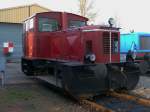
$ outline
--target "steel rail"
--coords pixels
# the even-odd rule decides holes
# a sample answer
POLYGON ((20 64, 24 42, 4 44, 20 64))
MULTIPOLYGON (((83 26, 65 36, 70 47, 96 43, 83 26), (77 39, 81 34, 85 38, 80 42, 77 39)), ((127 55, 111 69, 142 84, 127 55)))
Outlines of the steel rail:
POLYGON ((131 100, 137 102, 139 104, 150 107, 150 100, 148 99, 146 99, 135 96, 123 93, 110 92, 109 95, 113 96, 114 97, 115 97, 126 100, 131 100))
POLYGON ((87 109, 89 109, 90 112, 115 112, 115 111, 105 107, 102 105, 101 105, 89 100, 82 100, 81 99, 80 104, 87 109))

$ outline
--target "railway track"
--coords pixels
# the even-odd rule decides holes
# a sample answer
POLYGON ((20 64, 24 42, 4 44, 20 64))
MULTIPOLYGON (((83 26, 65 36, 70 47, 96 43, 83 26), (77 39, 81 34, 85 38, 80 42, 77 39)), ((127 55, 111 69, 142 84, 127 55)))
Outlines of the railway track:
POLYGON ((90 112, 116 112, 108 108, 103 106, 104 105, 97 104, 96 102, 87 100, 82 100, 81 99, 80 104, 90 112))
MULTIPOLYGON (((143 98, 139 96, 131 95, 126 92, 120 93, 115 92, 111 91, 109 93, 104 96, 97 96, 92 99, 93 100, 88 100, 82 99, 84 100, 78 100, 79 104, 84 108, 88 110, 85 112, 150 112, 150 99, 143 98)), ((41 78, 39 79, 44 80, 44 82, 48 82, 48 81, 40 77, 37 78, 41 78)))
POLYGON ((93 100, 81 100, 80 103, 84 108, 88 110, 88 112, 150 112, 150 99, 147 99, 141 98, 137 96, 131 95, 125 93, 121 93, 111 92, 109 93, 107 94, 109 95, 103 96, 98 96, 93 100))

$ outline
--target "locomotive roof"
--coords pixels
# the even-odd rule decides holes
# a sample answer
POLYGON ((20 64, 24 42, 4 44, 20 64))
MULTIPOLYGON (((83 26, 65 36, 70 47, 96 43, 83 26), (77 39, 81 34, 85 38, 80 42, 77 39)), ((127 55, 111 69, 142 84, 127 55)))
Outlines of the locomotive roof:
POLYGON ((86 21, 90 20, 89 19, 85 17, 75 14, 66 12, 53 11, 49 11, 51 12, 44 12, 36 13, 29 17, 24 20, 25 21, 37 15, 45 13, 45 14, 52 13, 59 13, 63 14, 63 13, 76 16, 81 18, 85 20, 86 21))
POLYGON ((105 31, 103 30, 108 31, 112 31, 119 32, 119 29, 121 28, 113 27, 106 26, 98 25, 91 25, 87 26, 84 26, 79 29, 83 29, 82 30, 87 32, 88 31, 97 31, 102 30, 105 31))

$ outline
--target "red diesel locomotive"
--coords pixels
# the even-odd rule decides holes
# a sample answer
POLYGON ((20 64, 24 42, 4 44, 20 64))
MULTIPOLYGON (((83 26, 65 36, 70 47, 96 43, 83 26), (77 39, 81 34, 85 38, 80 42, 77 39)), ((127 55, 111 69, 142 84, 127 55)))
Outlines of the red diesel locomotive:
POLYGON ((84 17, 77 15, 69 13, 63 12, 45 12, 43 13, 38 13, 27 19, 24 23, 24 30, 23 45, 24 55, 22 58, 22 70, 26 75, 31 76, 44 76, 48 78, 50 83, 55 86, 67 91, 72 95, 76 97, 88 96, 93 96, 97 94, 103 93, 111 89, 115 90, 122 89, 132 90, 137 84, 139 79, 139 70, 135 62, 120 62, 120 35, 119 28, 102 26, 98 25, 94 25, 88 26, 87 23, 88 19, 84 17))

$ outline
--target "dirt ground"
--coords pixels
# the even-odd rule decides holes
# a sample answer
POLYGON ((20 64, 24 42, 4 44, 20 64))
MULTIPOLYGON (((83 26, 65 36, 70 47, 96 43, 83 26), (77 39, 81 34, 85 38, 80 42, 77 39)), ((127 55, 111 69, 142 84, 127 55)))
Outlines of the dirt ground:
MULTIPOLYGON (((57 91, 55 91, 51 88, 40 83, 37 83, 37 81, 30 78, 24 75, 21 71, 20 63, 7 63, 6 68, 5 80, 5 84, 4 87, 0 87, 0 112, 88 112, 86 111, 69 98, 61 93, 60 93, 57 91)), ((138 85, 137 90, 134 91, 134 93, 140 93, 146 95, 146 97, 149 96, 150 92, 147 93, 147 89, 150 89, 150 77, 141 77, 138 85), (146 93, 145 91, 146 89, 146 93)))
MULTIPOLYGON (((33 80, 33 79, 26 76, 21 72, 21 68, 20 63, 8 63, 6 64, 5 79, 5 84, 2 88, 0 83, 0 112, 84 112, 86 111, 79 106, 73 101, 69 98, 61 93, 53 89, 48 85, 46 85, 40 82, 40 84, 37 80, 33 80)), ((1 79, 0 81, 1 83, 1 79)))
POLYGON ((0 112, 85 112, 84 109, 82 109, 77 105, 72 100, 61 94, 57 94, 59 93, 51 89, 51 88, 36 84, 23 84, 19 85, 13 85, 2 88, 0 88, 0 112))

